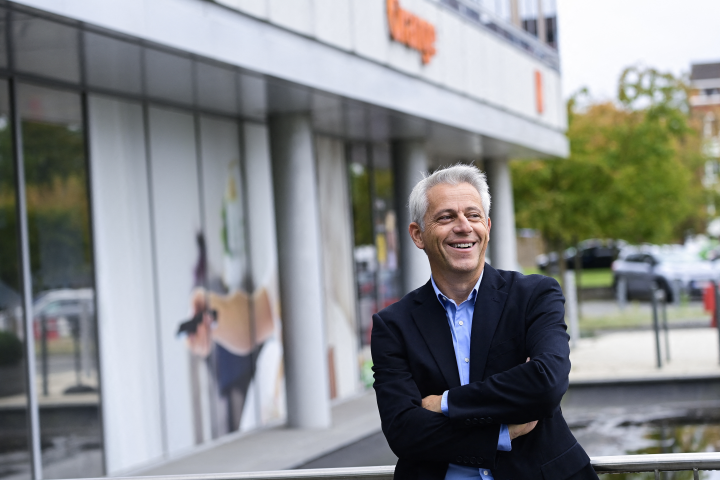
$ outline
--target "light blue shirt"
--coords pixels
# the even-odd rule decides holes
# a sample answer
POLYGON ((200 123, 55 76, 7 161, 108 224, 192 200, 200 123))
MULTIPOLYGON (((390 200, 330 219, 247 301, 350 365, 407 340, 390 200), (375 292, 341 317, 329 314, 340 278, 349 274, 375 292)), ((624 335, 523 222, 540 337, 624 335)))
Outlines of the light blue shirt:
MULTIPOLYGON (((451 330, 453 344, 461 385, 469 384, 470 360, 470 343, 474 310, 479 288, 484 272, 483 272, 468 298, 458 306, 454 300, 447 298, 439 289, 431 276, 431 282, 437 298, 445 310, 451 330)), ((487 469, 482 469, 450 463, 444 480, 458 480, 462 479, 473 480, 494 480, 491 471, 487 469)), ((500 430, 497 449, 503 451, 510 451, 512 446, 507 425, 503 424, 500 430)), ((441 408, 443 413, 449 416, 447 400, 448 390, 442 394, 441 408)))

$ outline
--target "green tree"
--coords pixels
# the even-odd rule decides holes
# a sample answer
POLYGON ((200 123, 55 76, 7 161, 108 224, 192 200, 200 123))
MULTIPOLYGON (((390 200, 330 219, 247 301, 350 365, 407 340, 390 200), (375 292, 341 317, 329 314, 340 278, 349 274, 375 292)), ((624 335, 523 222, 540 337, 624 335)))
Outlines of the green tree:
POLYGON ((513 162, 512 167, 517 222, 519 226, 538 229, 552 249, 559 249, 580 239, 594 237, 621 238, 633 243, 649 242, 662 243, 680 240, 688 230, 701 231, 705 220, 702 206, 706 198, 701 182, 702 158, 698 133, 691 117, 687 102, 687 89, 680 80, 652 69, 633 68, 627 68, 620 79, 618 101, 592 104, 582 109, 577 108, 577 100, 588 92, 582 91, 568 102, 570 153, 569 159, 557 159, 513 162))

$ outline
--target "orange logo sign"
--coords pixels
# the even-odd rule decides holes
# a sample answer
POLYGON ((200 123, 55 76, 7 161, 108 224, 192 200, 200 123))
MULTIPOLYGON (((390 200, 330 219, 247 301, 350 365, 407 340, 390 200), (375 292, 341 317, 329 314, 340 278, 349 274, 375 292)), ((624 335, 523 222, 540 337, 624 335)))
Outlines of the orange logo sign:
POLYGON ((537 70, 534 73, 535 83, 536 105, 536 109, 538 114, 542 114, 544 110, 543 85, 542 73, 537 70))
POLYGON ((435 28, 432 24, 409 12, 401 8, 399 4, 399 0, 387 0, 387 13, 390 30, 390 34, 392 39, 420 52, 422 56, 423 65, 429 63, 436 52, 434 45, 436 38, 435 28))

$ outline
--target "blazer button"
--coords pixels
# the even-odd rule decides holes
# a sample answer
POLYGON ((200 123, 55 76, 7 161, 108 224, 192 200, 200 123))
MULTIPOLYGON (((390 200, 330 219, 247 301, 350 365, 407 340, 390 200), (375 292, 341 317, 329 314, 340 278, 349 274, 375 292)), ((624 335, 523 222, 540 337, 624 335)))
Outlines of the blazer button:
POLYGON ((462 463, 462 458, 463 457, 459 456, 456 458, 456 462, 458 463, 462 463))
POLYGON ((476 418, 475 418, 472 420, 472 424, 475 425, 479 424, 478 423, 478 419, 476 418))
POLYGON ((470 424, 471 426, 471 421, 470 419, 466 419, 465 424, 469 426, 470 424))
POLYGON ((469 463, 469 459, 468 457, 464 457, 464 461, 465 463, 469 463))
POLYGON ((475 464, 476 460, 476 458, 474 457, 470 457, 470 464, 475 464))
POLYGON ((477 463, 479 464, 483 463, 483 458, 481 457, 477 457, 477 463))
POLYGON ((488 423, 492 423, 493 420, 492 417, 487 417, 487 419, 488 423))

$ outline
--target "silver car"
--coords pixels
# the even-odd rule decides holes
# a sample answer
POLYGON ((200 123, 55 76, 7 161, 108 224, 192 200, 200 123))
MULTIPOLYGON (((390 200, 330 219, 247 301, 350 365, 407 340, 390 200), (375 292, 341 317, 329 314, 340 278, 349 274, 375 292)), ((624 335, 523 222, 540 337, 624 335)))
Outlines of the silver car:
POLYGON ((704 260, 694 254, 678 248, 635 248, 625 249, 620 253, 620 257, 612 264, 613 276, 613 285, 616 289, 622 278, 626 281, 628 298, 649 299, 653 281, 665 291, 666 297, 671 302, 676 300, 676 296, 681 292, 685 292, 692 297, 699 297, 710 281, 718 278, 718 273, 712 261, 704 260))

